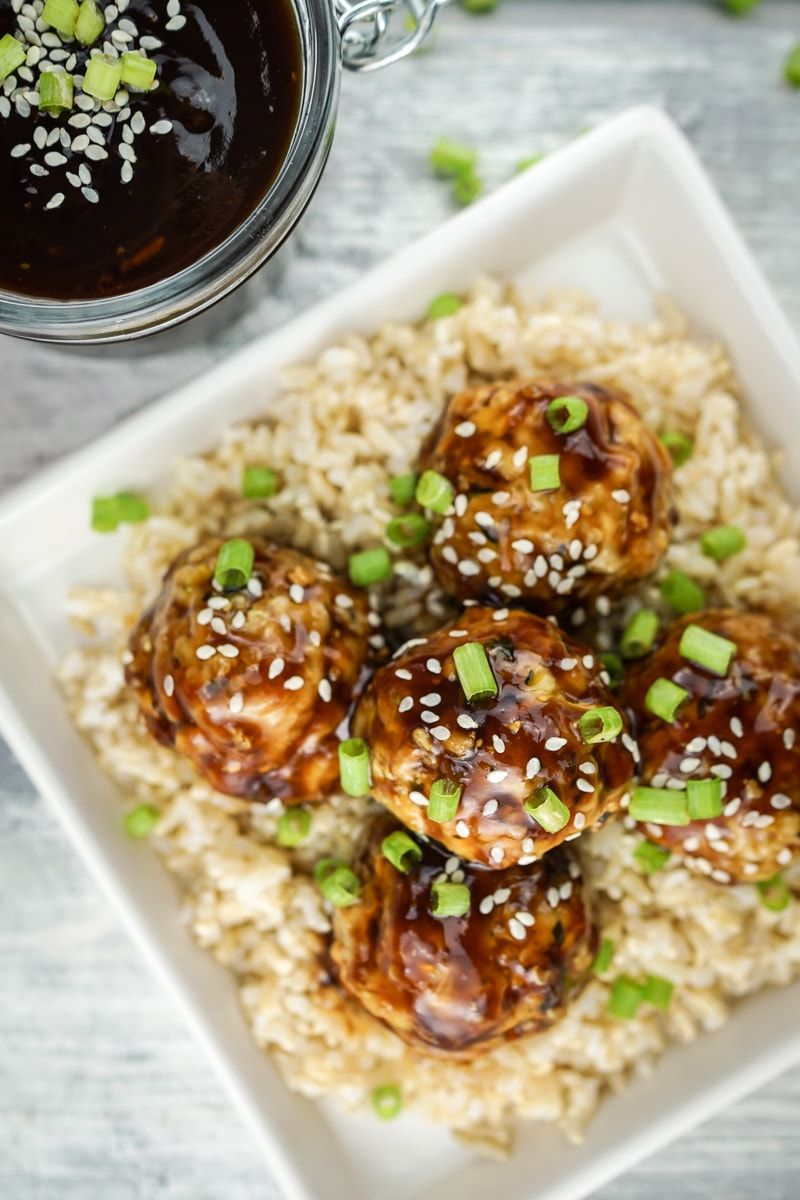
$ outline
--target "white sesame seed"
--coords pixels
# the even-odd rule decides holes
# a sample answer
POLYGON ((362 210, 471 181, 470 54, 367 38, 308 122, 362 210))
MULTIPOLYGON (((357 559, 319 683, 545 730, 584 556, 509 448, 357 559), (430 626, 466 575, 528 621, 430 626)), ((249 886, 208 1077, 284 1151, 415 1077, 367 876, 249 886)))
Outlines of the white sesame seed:
POLYGON ((505 753, 506 745, 503 739, 498 734, 493 734, 492 739, 493 746, 496 753, 500 754, 505 753))
POLYGON ((795 730, 791 729, 785 729, 783 735, 783 741, 784 747, 788 750, 790 750, 794 747, 796 738, 795 730))
POLYGON ((425 723, 431 725, 435 724, 440 719, 437 713, 429 711, 421 711, 421 720, 425 723))
POLYGON ((211 619, 210 626, 212 630, 224 636, 227 634, 227 626, 220 616, 215 616, 211 619))
POLYGON ((487 470, 492 470, 502 461, 502 451, 499 449, 494 449, 488 454, 484 462, 484 468, 487 470))
POLYGON ((523 941, 526 937, 526 931, 524 926, 516 917, 512 917, 508 923, 508 929, 511 934, 516 940, 523 941))
POLYGON ((324 703, 330 702, 332 695, 332 689, 330 681, 326 678, 321 678, 317 687, 318 694, 324 703))
MULTIPOLYGON (((611 608, 611 602, 607 596, 599 596, 596 601, 595 606, 598 613, 602 616, 606 616, 610 614, 611 608)), ((589 558, 588 549, 584 557, 589 558)))
POLYGON ((476 431, 476 426, 473 421, 466 420, 455 426, 454 432, 458 436, 464 438, 470 438, 476 431))
POLYGON ((706 747, 706 739, 701 737, 695 737, 686 745, 686 752, 690 754, 701 754, 706 747))
POLYGON ((494 908, 494 899, 491 895, 483 898, 479 905, 479 912, 483 915, 490 915, 494 908))
POLYGON ((724 806, 723 811, 723 815, 726 817, 734 816, 738 811, 741 805, 741 800, 739 797, 735 797, 724 806))
POLYGON ((207 600, 207 607, 215 611, 222 611, 226 609, 230 606, 230 602, 227 597, 219 596, 213 596, 207 600))
POLYGON ((169 19, 164 28, 169 32, 177 32, 184 28, 186 24, 186 17, 182 15, 178 15, 169 19))
POLYGON ((525 910, 519 910, 515 915, 517 920, 525 927, 530 928, 535 925, 535 918, 533 914, 525 910))
POLYGON ((279 656, 272 660, 268 669, 268 677, 270 680, 278 677, 283 672, 285 665, 285 661, 283 657, 279 656))
POLYGON ((246 616, 244 612, 240 610, 235 613, 231 621, 232 628, 239 630, 244 627, 246 623, 246 616))
POLYGON ((242 693, 234 693, 229 700, 229 711, 235 714, 242 712, 244 707, 244 697, 242 693))
POLYGON ((465 838, 469 836, 469 828, 466 822, 460 820, 456 822, 455 830, 457 837, 465 838))
POLYGON ((567 743, 567 739, 555 736, 547 739, 545 743, 545 749, 549 751, 557 751, 563 748, 567 743))
POLYGON ((574 817, 573 823, 576 830, 581 830, 585 827, 586 821, 586 815, 581 812, 577 812, 574 817))
POLYGON ((420 807, 427 807, 428 803, 427 797, 422 793, 418 791, 413 791, 409 793, 409 798, 411 802, 420 807))
POLYGON ((508 775, 508 770, 493 770, 487 773, 487 780, 491 783, 501 783, 508 775))
POLYGON ((587 780, 579 778, 576 782, 577 789, 587 794, 595 792, 594 786, 587 780))
POLYGON ((121 159, 132 164, 138 161, 137 156, 133 148, 126 143, 121 143, 118 148, 118 154, 121 159))
POLYGON ((123 665, 130 665, 134 660, 134 656, 132 652, 127 648, 121 655, 121 661, 123 665))
POLYGON ((546 896, 547 901, 550 907, 554 908, 558 907, 560 900, 559 890, 555 887, 551 886, 547 891, 546 896))
POLYGON ((465 515, 468 505, 468 501, 467 496, 463 494, 458 494, 454 500, 454 511, 458 517, 462 517, 465 515))
POLYGON ((63 203, 66 195, 62 192, 58 192, 49 200, 45 206, 45 209, 50 210, 60 207, 63 203))
POLYGON ((771 807, 777 810, 785 809, 790 807, 792 803, 791 799, 789 796, 782 793, 777 793, 772 796, 770 803, 771 807))
POLYGON ((511 890, 507 887, 496 889, 493 895, 495 904, 500 905, 506 903, 511 895, 511 890))
POLYGON ((754 824, 757 828, 767 828, 774 824, 775 818, 770 814, 759 814, 754 824))
POLYGON ((622 505, 628 504, 631 498, 630 493, 625 489, 615 489, 610 493, 613 499, 622 505))
POLYGON ((788 865, 792 860, 792 850, 787 847, 780 850, 776 856, 776 860, 779 865, 788 865))
POLYGON ((302 603, 305 597, 305 593, 304 588, 300 585, 295 583, 290 586, 289 591, 290 600, 295 603, 299 604, 302 603))
POLYGON ((406 695, 400 702, 398 706, 398 712, 401 714, 410 711, 414 704, 412 697, 406 695))
POLYGON ((146 125, 144 116, 141 112, 137 112, 131 117, 130 128, 133 134, 137 136, 144 132, 146 125))
POLYGON ((547 575, 548 569, 547 561, 542 555, 538 555, 534 563, 533 570, 538 578, 543 578, 547 575))
POLYGON ((573 669, 577 666, 577 659, 573 658, 563 658, 559 665, 562 670, 569 671, 573 669))
POLYGON ((431 692, 421 697, 421 703, 427 707, 434 707, 441 703, 441 695, 436 692, 431 692))
POLYGON ((239 656, 239 650, 235 645, 228 643, 223 643, 218 648, 218 652, 223 656, 230 659, 235 658, 239 656))
POLYGON ((443 742, 448 740, 451 735, 450 730, 445 727, 440 725, 435 727, 430 730, 431 734, 438 740, 443 742))
POLYGON ((11 148, 10 157, 15 158, 20 158, 27 154, 31 150, 31 145, 28 143, 20 143, 11 148))
POLYGON ((481 574, 481 568, 477 563, 468 559, 458 561, 458 570, 460 574, 466 577, 473 577, 481 574))
POLYGON ((698 769, 701 764, 701 759, 690 756, 683 759, 680 764, 680 770, 685 774, 689 774, 698 769))
POLYGON ((494 846, 490 851, 489 857, 492 862, 498 863, 502 862, 504 855, 503 849, 498 846, 494 846))
POLYGON ((772 776, 772 769, 771 764, 767 761, 763 761, 758 768, 757 775, 760 783, 768 783, 772 776))
POLYGON ((196 653, 196 657, 201 660, 204 661, 208 660, 214 656, 216 652, 216 648, 213 645, 205 644, 197 648, 196 653))
POLYGON ((395 671, 396 677, 405 681, 410 681, 413 677, 411 672, 404 668, 400 668, 395 671))
POLYGON ((442 551, 441 554, 444 561, 454 565, 458 562, 458 554, 454 547, 450 546, 446 546, 442 551))
POLYGON ((490 817, 496 813, 499 807, 497 799, 491 799, 483 806, 482 815, 486 817, 490 817))
POLYGON ((335 598, 335 603, 337 607, 344 609, 351 609, 355 605, 352 597, 344 593, 338 593, 335 598))
POLYGON ((174 696, 175 686, 174 678, 170 673, 164 677, 163 686, 165 694, 168 698, 174 696))
POLYGON ((515 540, 511 543, 513 549, 522 554, 529 554, 533 552, 535 547, 533 542, 525 538, 515 540))
POLYGON ((442 670, 440 661, 434 658, 430 658, 426 660, 426 667, 429 672, 433 674, 440 674, 442 670))
POLYGON ((595 663, 594 657, 590 654, 588 654, 583 656, 582 661, 583 666, 588 670, 590 670, 594 667, 595 663))
POLYGON ((527 446, 522 446, 514 453, 512 461, 515 467, 520 470, 525 466, 529 456, 529 452, 527 446))
POLYGON ((284 687, 286 690, 295 691, 300 690, 304 685, 304 681, 303 676, 295 675, 288 678, 284 683, 284 687))
POLYGON ((478 724, 470 714, 466 713, 459 713, 456 719, 457 723, 462 729, 469 730, 474 730, 478 728, 478 724))
POLYGON ((528 760, 526 767, 526 778, 530 780, 534 778, 541 770, 541 765, 539 757, 533 757, 528 760))
POLYGON ((84 149, 85 156, 92 161, 101 161, 108 158, 108 152, 104 149, 102 147, 91 144, 84 149))

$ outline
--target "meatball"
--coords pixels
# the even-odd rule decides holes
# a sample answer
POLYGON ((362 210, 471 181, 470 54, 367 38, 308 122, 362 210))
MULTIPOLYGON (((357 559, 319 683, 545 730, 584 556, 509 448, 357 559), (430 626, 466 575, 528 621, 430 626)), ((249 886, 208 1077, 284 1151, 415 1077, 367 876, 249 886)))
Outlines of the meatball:
POLYGON ((532 867, 493 871, 460 862, 434 843, 420 843, 421 859, 404 875, 381 853, 383 838, 401 828, 387 815, 371 827, 358 866, 363 888, 359 903, 334 911, 332 956, 343 988, 411 1045, 470 1058, 493 1042, 544 1028, 562 1015, 568 990, 581 982, 593 960, 597 939, 576 860, 560 849, 532 867), (465 916, 434 917, 432 891, 436 882, 461 882, 469 888, 470 910, 465 916))
POLYGON ((421 469, 435 471, 447 478, 456 492, 452 509, 436 520, 430 559, 441 587, 454 596, 498 603, 514 598, 543 613, 557 613, 570 604, 591 601, 605 593, 619 593, 655 569, 667 547, 671 524, 671 459, 629 402, 598 387, 544 381, 525 383, 519 381, 482 386, 453 397, 422 453, 421 469), (575 396, 587 406, 585 424, 571 433, 556 434, 547 416, 549 403, 563 396, 575 396), (559 483, 549 490, 532 490, 530 458, 557 455, 559 483))
POLYGON ((335 788, 338 778, 336 731, 347 715, 364 669, 369 640, 383 642, 365 596, 336 577, 329 567, 294 551, 251 538, 255 559, 249 584, 240 590, 222 591, 213 578, 221 540, 212 538, 182 554, 169 570, 159 597, 132 634, 126 677, 154 737, 186 754, 219 792, 261 802, 276 797, 289 804, 322 796, 335 788))
POLYGON ((591 652, 568 639, 554 623, 526 612, 474 607, 465 610, 456 623, 406 644, 391 663, 378 670, 358 703, 353 722, 354 732, 370 746, 373 796, 413 830, 437 839, 459 856, 494 868, 530 863, 560 843, 578 835, 616 807, 632 776, 635 746, 619 714, 620 730, 614 740, 586 745, 578 729, 578 720, 591 709, 615 707, 591 652), (482 703, 469 703, 456 673, 453 650, 470 642, 483 646, 497 686, 497 696, 482 703), (430 818, 428 808, 433 784, 441 779, 462 788, 455 815, 441 823, 430 818), (533 806, 547 799, 548 817, 533 806))
POLYGON ((684 787, 689 779, 722 779, 723 814, 711 820, 695 820, 684 826, 646 824, 647 838, 688 855, 700 870, 721 883, 769 880, 800 851, 800 749, 795 732, 800 728, 800 644, 766 616, 721 609, 691 615, 674 624, 652 654, 629 670, 625 683, 625 698, 635 712, 642 763, 642 782, 651 787, 684 787), (693 624, 735 643, 736 651, 726 675, 722 679, 682 657, 679 647, 684 630, 693 624), (671 724, 648 711, 644 700, 654 680, 669 679, 688 693, 671 724))

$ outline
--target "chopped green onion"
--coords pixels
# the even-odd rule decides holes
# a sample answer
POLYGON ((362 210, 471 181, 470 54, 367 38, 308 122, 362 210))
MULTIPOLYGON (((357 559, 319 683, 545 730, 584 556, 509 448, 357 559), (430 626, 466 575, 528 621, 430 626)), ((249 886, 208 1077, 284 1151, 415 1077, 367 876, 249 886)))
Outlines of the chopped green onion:
POLYGON ((623 726, 622 716, 614 707, 604 706, 585 712, 578 721, 577 727, 582 740, 586 744, 594 744, 612 741, 622 732, 623 726))
POLYGON ((623 680, 624 666, 623 661, 620 655, 614 652, 609 652, 600 655, 600 662, 608 677, 608 686, 614 689, 618 687, 623 680))
POLYGON ((779 874, 766 881, 759 882, 756 886, 760 896, 762 905, 770 911, 777 912, 784 911, 789 905, 791 898, 791 893, 781 875, 779 874))
POLYGON ((305 840, 310 833, 312 822, 312 814, 304 807, 290 807, 280 816, 277 827, 277 840, 280 845, 289 848, 296 846, 305 840))
POLYGON ((734 15, 739 16, 745 15, 754 9, 760 2, 760 0, 722 0, 727 10, 734 15))
POLYGON ((687 435, 675 430, 667 430, 659 438, 668 451, 676 468, 682 466, 693 454, 693 442, 687 435))
POLYGON ((433 168, 437 173, 449 177, 457 177, 466 173, 473 172, 478 160, 478 155, 475 149, 447 138, 439 138, 434 145, 430 157, 430 161, 433 168))
POLYGON ((469 171, 459 175, 453 180, 452 187, 453 198, 460 206, 465 207, 474 202, 481 194, 483 190, 483 180, 473 171, 469 171))
POLYGON ((157 72, 157 65, 155 61, 147 58, 139 52, 127 52, 122 55, 121 63, 122 67, 121 82, 127 88, 139 91, 150 91, 157 72))
POLYGON ((722 526, 705 532, 700 539, 702 552, 708 557, 718 562, 722 562, 743 550, 746 544, 746 539, 742 530, 737 526, 722 526))
POLYGON ((630 803, 629 814, 635 821, 670 826, 684 826, 689 824, 688 802, 685 791, 650 787, 635 787, 630 803))
POLYGON ((39 79, 39 111, 48 115, 57 116, 62 112, 71 110, 73 106, 73 77, 62 70, 51 70, 41 72, 39 79))
POLYGON ((386 526, 386 537, 394 544, 402 548, 412 547, 420 544, 425 541, 430 529, 430 524, 424 517, 417 513, 408 513, 392 519, 386 526))
POLYGON ((26 62, 26 50, 22 43, 10 34, 6 34, 0 40, 0 83, 26 62))
POLYGON ((98 7, 95 0, 82 0, 75 26, 75 37, 83 45, 88 47, 94 44, 102 34, 105 27, 105 20, 103 14, 98 7))
POLYGON ((484 14, 495 10, 499 4, 499 0, 462 0, 462 5, 466 11, 472 14, 484 14))
POLYGON ((126 814, 124 821, 125 831, 130 838, 137 840, 147 837, 156 825, 160 817, 160 811, 150 804, 141 804, 126 814))
POLYGON ((623 657, 632 659, 644 657, 652 648, 659 629, 659 619, 657 614, 654 610, 647 608, 642 608, 634 612, 625 627, 620 640, 620 650, 623 657))
POLYGON ((438 823, 445 823, 450 821, 455 817, 463 791, 462 787, 448 780, 438 779, 432 784, 427 811, 428 820, 438 823))
POLYGON ((117 505, 114 497, 95 497, 92 502, 91 526, 94 531, 103 533, 117 531, 119 521, 117 505))
POLYGON ((431 912, 434 917, 442 918, 467 916, 470 910, 471 900, 469 888, 465 883, 455 883, 441 880, 433 883, 431 890, 431 912))
POLYGON ((559 455, 538 455, 529 458, 530 480, 530 488, 533 492, 556 490, 561 486, 560 473, 560 460, 559 455))
POLYGON ((400 1087, 396 1085, 382 1085, 375 1088, 372 1093, 372 1104, 376 1113, 381 1120, 388 1121, 396 1118, 402 1110, 402 1095, 400 1087))
POLYGON ((314 878, 324 897, 336 907, 350 907, 357 902, 361 894, 361 883, 354 871, 341 860, 334 858, 324 858, 314 867, 314 878))
POLYGON ((671 851, 648 840, 643 840, 634 852, 633 857, 645 875, 651 875, 662 869, 671 858, 671 851))
POLYGON ((238 538, 225 541, 219 549, 214 576, 217 583, 225 590, 237 590, 245 587, 251 578, 255 557, 254 549, 250 542, 238 538))
POLYGON ((642 997, 645 1002, 665 1012, 669 1007, 674 987, 672 982, 662 977, 655 975, 648 975, 642 988, 642 997))
POLYGON ((546 156, 542 153, 534 153, 518 161, 515 170, 517 174, 523 173, 532 167, 539 164, 546 156))
POLYGON ((398 870, 404 874, 408 874, 415 865, 421 861, 422 851, 417 842, 404 830, 396 830, 383 839, 381 850, 384 856, 398 870))
POLYGON ((648 690, 645 697, 645 706, 649 711, 669 724, 674 723, 679 708, 689 697, 689 692, 669 679, 661 677, 655 680, 648 690))
POLYGON ((121 492, 109 497, 97 497, 93 500, 91 523, 93 529, 98 532, 114 532, 120 524, 137 524, 148 518, 150 510, 148 504, 138 496, 130 492, 121 492))
POLYGON ((643 999, 643 990, 640 984, 628 976, 620 976, 613 984, 607 1007, 607 1011, 616 1017, 628 1019, 635 1016, 643 999))
POLYGON ((661 583, 660 589, 663 599, 676 611, 681 614, 686 614, 703 609, 706 602, 703 589, 683 571, 677 570, 671 570, 661 583))
POLYGON ((41 15, 43 21, 57 31, 60 36, 65 39, 72 39, 79 12, 78 0, 46 0, 41 15))
POLYGON ((348 562, 348 568, 350 580, 355 586, 368 587, 387 581, 392 575, 392 564, 390 556, 385 547, 380 546, 350 555, 348 562))
POLYGON ((278 477, 276 472, 269 467, 255 466, 247 466, 243 469, 242 478, 242 493, 245 498, 251 499, 272 497, 278 491, 278 477))
POLYGON ((453 660, 458 678, 468 703, 486 700, 496 696, 499 690, 485 647, 479 642, 469 642, 460 644, 454 651, 453 660))
POLYGON ((417 476, 413 472, 404 475, 392 477, 389 482, 389 490, 395 504, 401 507, 407 507, 414 501, 417 482, 417 476))
POLYGON ((462 306, 462 301, 458 296, 452 293, 443 293, 432 300, 428 309, 428 317, 434 320, 455 314, 462 306))
POLYGON ((546 832, 555 833, 566 827, 570 819, 570 813, 567 807, 550 787, 544 786, 536 790, 531 797, 523 803, 526 811, 546 832))
POLYGON ((583 398, 573 395, 567 395, 556 398, 549 403, 546 412, 547 420, 556 434, 569 434, 583 427, 588 417, 589 408, 586 402, 583 398))
POLYGON ((726 677, 731 662, 737 651, 736 643, 691 623, 684 630, 679 643, 679 652, 681 656, 719 677, 726 677))
POLYGON ((116 494, 114 498, 119 516, 120 523, 133 524, 141 523, 149 517, 150 511, 148 504, 134 493, 122 491, 116 494))
POLYGON ((120 60, 115 60, 103 55, 98 55, 87 62, 82 88, 85 93, 101 101, 108 101, 113 99, 120 86, 122 78, 122 66, 120 60))
POLYGON ((415 496, 417 503, 424 508, 443 514, 447 512, 453 502, 454 490, 450 482, 444 476, 433 470, 426 470, 417 482, 415 496))
POLYGON ((687 791, 688 809, 690 820, 706 820, 713 819, 723 814, 722 782, 720 778, 700 780, 687 780, 687 791))
POLYGON ((367 743, 361 738, 352 737, 339 743, 338 754, 340 773, 340 783, 343 791, 347 794, 354 797, 361 797, 369 794, 370 784, 370 755, 367 743))
POLYGON ((602 974, 608 970, 612 962, 614 951, 614 945, 613 940, 604 936, 595 959, 592 965, 591 969, 594 974, 602 974))
POLYGON ((786 80, 789 85, 796 88, 800 88, 800 42, 792 50, 787 58, 784 69, 784 75, 786 80))

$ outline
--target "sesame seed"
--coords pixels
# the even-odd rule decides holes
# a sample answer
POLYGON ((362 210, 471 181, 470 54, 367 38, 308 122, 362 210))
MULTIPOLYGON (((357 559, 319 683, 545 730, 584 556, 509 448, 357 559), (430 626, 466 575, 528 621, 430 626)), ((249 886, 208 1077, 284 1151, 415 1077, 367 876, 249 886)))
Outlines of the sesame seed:
POLYGON ((235 658, 239 656, 239 649, 235 645, 228 643, 224 643, 218 647, 218 652, 223 656, 230 659, 235 658))
POLYGON ((581 812, 577 812, 574 817, 573 823, 576 830, 581 830, 585 827, 586 821, 586 815, 581 812))
POLYGON ((450 630, 448 636, 453 638, 460 637, 458 638, 467 636, 468 630, 456 629, 454 630, 450 630))
POLYGON ((594 786, 586 780, 582 779, 578 779, 576 783, 577 789, 587 794, 595 792, 594 786))
POLYGON ((454 510, 457 516, 462 517, 465 515, 468 505, 468 501, 466 495, 460 494, 455 497, 454 504, 454 510))
POLYGON ((502 461, 502 451, 498 449, 494 449, 488 454, 484 462, 484 468, 488 470, 494 469, 502 461))
POLYGON ((442 670, 441 663, 436 658, 430 658, 426 660, 427 670, 431 673, 436 674, 440 674, 442 670))
POLYGON ((450 730, 445 727, 440 725, 432 728, 430 732, 438 741, 445 742, 451 737, 450 730))
POLYGON ((421 720, 427 724, 435 724, 440 719, 437 713, 429 711, 423 711, 421 714, 421 720))
POLYGON ((529 554, 533 552, 535 547, 533 542, 525 538, 521 538, 512 542, 512 548, 522 554, 529 554))
POLYGON ((559 890, 555 887, 551 886, 547 891, 546 896, 547 901, 550 907, 554 908, 558 907, 560 900, 559 890))
POLYGON ((566 738, 554 736, 547 739, 545 743, 545 749, 549 751, 557 751, 563 748, 568 743, 566 738))
POLYGON ((451 546, 447 546, 442 550, 441 554, 444 561, 454 565, 458 562, 458 555, 455 549, 451 546))
POLYGON ((686 745, 686 751, 691 754, 701 754, 706 747, 706 739, 701 737, 695 737, 686 745))
POLYGON ((479 727, 477 722, 470 714, 464 713, 459 713, 456 719, 458 725, 465 730, 474 730, 479 727))
POLYGON ((508 775, 508 771, 504 770, 493 770, 487 773, 487 780, 491 783, 501 783, 508 775))
POLYGON ((480 567, 475 561, 468 559, 458 561, 458 570, 460 574, 466 577, 473 577, 481 573, 480 567))
POLYGON ((541 770, 541 763, 539 757, 533 757, 528 760, 526 767, 526 779, 533 779, 541 770))
POLYGON ((210 598, 207 603, 208 608, 217 611, 221 611, 227 609, 230 605, 230 601, 225 597, 215 596, 210 598))
POLYGON ((777 793, 772 796, 770 803, 771 807, 777 810, 785 809, 791 806, 792 802, 790 797, 782 793, 777 793))
POLYGON ((701 759, 690 756, 683 759, 680 764, 680 770, 685 774, 690 774, 701 766, 701 759))
POLYGON ((456 824, 455 831, 457 836, 463 838, 467 838, 470 832, 467 823, 460 819, 456 824))
POLYGON ((547 575, 548 569, 547 560, 540 554, 535 560, 533 567, 534 572, 538 578, 543 578, 547 575))
POLYGON ((515 467, 520 470, 525 466, 529 455, 528 447, 522 446, 514 453, 512 461, 515 467))
POLYGON ((232 618, 231 625, 233 629, 240 629, 244 627, 246 623, 246 614, 242 611, 237 611, 232 618))
POLYGON ((418 791, 413 791, 409 793, 409 800, 416 805, 422 807, 427 807, 428 803, 427 797, 422 793, 418 791))
POLYGON ((441 694, 434 692, 421 696, 421 703, 428 707, 434 707, 441 703, 441 694))
POLYGON ((565 901, 570 899, 573 891, 573 883, 570 881, 566 881, 561 885, 559 890, 560 898, 565 901))
POLYGON ((721 740, 715 735, 711 733, 708 737, 707 742, 708 747, 712 754, 717 755, 721 754, 721 740))
POLYGON ((213 645, 205 644, 197 648, 196 653, 196 657, 202 661, 208 660, 214 656, 216 652, 216 648, 213 645))
POLYGON ((175 689, 174 677, 170 674, 169 674, 164 677, 163 686, 165 694, 168 698, 173 696, 175 689))
MULTIPOLYGON (((492 499, 495 504, 502 507, 508 503, 510 499, 510 493, 506 491, 498 491, 493 494, 492 499)), ((487 463, 488 465, 488 458, 487 463)))
POLYGON ((319 682, 317 688, 318 694, 325 704, 331 701, 332 695, 332 689, 330 681, 326 678, 322 678, 319 682))
POLYGON ((698 836, 692 836, 685 839, 683 843, 683 849, 688 853, 694 853, 700 848, 701 840, 698 836))
POLYGON ((586 654, 588 655, 583 656, 582 661, 583 666, 588 670, 590 670, 595 666, 594 657, 590 654, 586 654))
POLYGON ((721 753, 726 757, 735 760, 737 756, 737 752, 733 744, 727 741, 723 741, 721 744, 721 753))
POLYGON ((484 806, 482 810, 482 816, 490 817, 496 813, 499 807, 497 799, 489 799, 484 806))
POLYGON ((596 765, 590 761, 586 761, 579 765, 579 770, 585 774, 595 774, 597 770, 596 765))
POLYGON ((493 846, 489 856, 491 861, 497 863, 502 862, 504 855, 503 849, 498 846, 493 846))
POLYGON ((495 890, 494 897, 495 904, 500 905, 506 903, 511 895, 511 890, 505 887, 495 890))
POLYGON ((521 941, 526 939, 526 932, 525 928, 522 924, 516 917, 512 917, 508 923, 508 929, 514 939, 521 941))
POLYGON ((240 693, 234 693, 229 700, 229 710, 235 714, 242 712, 244 707, 244 696, 240 693))
POLYGON ((349 609, 353 608, 354 604, 352 597, 344 593, 338 593, 335 598, 335 602, 336 606, 342 609, 349 609))
POLYGON ((52 196, 45 206, 46 211, 58 208, 64 201, 66 195, 62 192, 58 192, 52 196))
POLYGON ((630 493, 625 489, 615 489, 610 493, 613 499, 622 505, 628 504, 631 498, 630 493))
POLYGON ((734 816, 738 811, 741 805, 741 800, 739 797, 735 797, 724 806, 723 811, 723 815, 726 817, 734 816))
POLYGON ((283 671, 285 666, 285 661, 283 657, 279 656, 272 660, 268 669, 268 679, 274 679, 280 675, 283 671))
POLYGON ((757 773, 758 779, 762 784, 769 782, 772 776, 772 769, 771 765, 768 761, 764 761, 759 765, 757 773))
POLYGON ((410 681, 413 677, 411 672, 404 668, 400 668, 395 671, 395 675, 396 677, 405 681, 410 681))
MULTIPOLYGON (((156 122, 148 128, 151 134, 158 135, 168 134, 172 130, 173 126, 171 121, 163 119, 156 122)), ((170 28, 169 22, 166 28, 170 28)))
POLYGON ((248 581, 247 588, 248 592, 257 599, 263 597, 263 586, 260 580, 254 576, 248 581))
POLYGON ((493 734, 492 739, 493 746, 496 753, 500 754, 504 753, 506 746, 504 741, 498 734, 493 734))
POLYGON ((458 436, 464 438, 470 438, 476 431, 476 426, 473 421, 466 420, 455 426, 454 432, 458 436))
POLYGON ((21 143, 16 145, 11 150, 9 155, 13 158, 20 158, 27 154, 31 148, 30 144, 26 143, 21 143))
POLYGON ((788 865, 792 860, 792 851, 787 847, 780 850, 776 856, 776 860, 779 865, 788 865))
POLYGON ((735 716, 730 719, 729 726, 731 732, 735 737, 740 738, 743 736, 744 731, 742 722, 739 717, 735 716))
POLYGON ((493 615, 493 621, 498 622, 504 621, 508 618, 509 614, 509 608, 503 608, 495 611, 493 615))
POLYGON ((711 873, 710 877, 717 882, 726 884, 731 882, 731 877, 729 873, 720 869, 713 869, 711 873))
POLYGON ((411 710, 414 702, 411 696, 405 696, 400 702, 398 706, 398 712, 402 714, 411 710))
MULTIPOLYGON (((169 32, 177 32, 184 28, 186 24, 186 17, 182 15, 178 15, 169 19, 164 28, 169 32)), ((165 122, 161 122, 158 124, 165 124, 165 122)))
POLYGON ((479 905, 479 911, 481 915, 490 915, 494 908, 494 900, 491 895, 483 898, 479 905))
POLYGON ((212 630, 224 636, 227 634, 227 626, 221 617, 215 616, 211 619, 210 626, 212 630))
POLYGON ((305 593, 304 589, 301 585, 294 583, 289 587, 289 596, 291 601, 298 604, 302 603, 305 597, 305 593))
POLYGON ((577 666, 577 659, 573 658, 563 658, 559 664, 560 668, 566 671, 569 671, 573 669, 577 666))
POLYGON ((303 676, 295 675, 290 677, 285 682, 283 687, 287 690, 293 691, 300 690, 304 685, 304 681, 303 676))
POLYGON ((784 746, 787 750, 791 750, 794 746, 796 738, 795 730, 791 729, 785 729, 783 735, 783 742, 784 746))

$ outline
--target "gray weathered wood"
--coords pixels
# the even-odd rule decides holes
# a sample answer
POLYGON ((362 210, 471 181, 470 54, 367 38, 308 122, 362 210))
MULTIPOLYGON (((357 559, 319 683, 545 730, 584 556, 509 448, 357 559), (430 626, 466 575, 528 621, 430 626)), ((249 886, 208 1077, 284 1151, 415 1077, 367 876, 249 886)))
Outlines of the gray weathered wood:
MULTIPOLYGON (((727 18, 714 0, 633 2, 614 0, 504 0, 496 15, 473 19, 454 9, 443 20, 436 50, 381 76, 346 79, 336 146, 323 184, 271 294, 263 277, 249 286, 246 310, 188 328, 184 334, 123 350, 66 352, 4 340, 2 347, 0 486, 7 486, 99 432, 264 329, 339 288, 379 258, 433 227, 451 212, 447 191, 426 169, 426 150, 440 132, 480 145, 488 184, 499 182, 522 155, 551 147, 587 125, 638 101, 660 102, 690 134, 795 323, 800 324, 800 97, 779 83, 781 61, 800 33, 800 10, 794 1, 767 0, 746 23, 727 18)), ((171 1009, 20 769, 0 746, 0 1048, 0 1196, 14 1200, 250 1200, 278 1196, 260 1156, 171 1009)), ((675 1193, 704 1200, 787 1200, 798 1195, 800 1072, 794 1071, 603 1190, 605 1200, 671 1200, 675 1193)))

